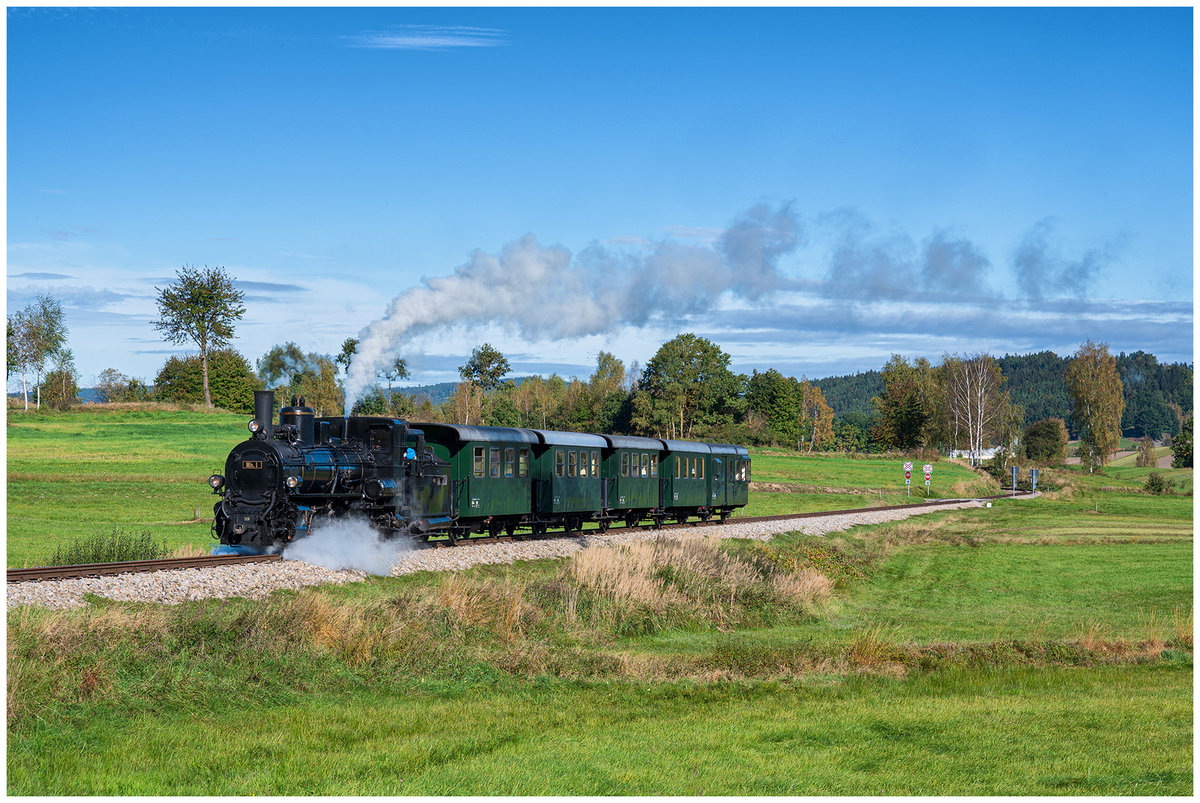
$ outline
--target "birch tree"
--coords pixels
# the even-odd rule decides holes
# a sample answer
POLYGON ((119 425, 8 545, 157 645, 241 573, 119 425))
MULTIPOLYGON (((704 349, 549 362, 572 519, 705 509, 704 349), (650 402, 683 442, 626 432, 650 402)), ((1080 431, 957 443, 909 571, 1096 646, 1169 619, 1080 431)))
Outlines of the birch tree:
POLYGON ((955 442, 964 437, 971 465, 979 465, 989 435, 1002 422, 1007 400, 1001 390, 1003 379, 999 366, 991 355, 979 354, 965 359, 952 358, 946 362, 946 399, 949 425, 955 442))
POLYGON ((1081 463, 1087 466, 1090 473, 1097 466, 1105 466, 1120 444, 1120 425, 1125 406, 1122 383, 1117 370, 1116 358, 1109 354, 1107 344, 1088 340, 1079 348, 1066 370, 1065 383, 1073 405, 1073 418, 1080 433, 1080 451, 1081 463))
POLYGON ((29 343, 28 326, 24 310, 20 311, 7 317, 7 363, 6 368, 8 377, 15 372, 20 374, 24 404, 24 411, 28 412, 28 384, 27 371, 29 367, 29 343))
POLYGON ((811 453, 816 446, 825 446, 833 441, 833 424, 834 414, 832 408, 828 405, 820 388, 809 382, 805 377, 799 383, 800 423, 802 436, 807 434, 808 446, 807 451, 811 453))

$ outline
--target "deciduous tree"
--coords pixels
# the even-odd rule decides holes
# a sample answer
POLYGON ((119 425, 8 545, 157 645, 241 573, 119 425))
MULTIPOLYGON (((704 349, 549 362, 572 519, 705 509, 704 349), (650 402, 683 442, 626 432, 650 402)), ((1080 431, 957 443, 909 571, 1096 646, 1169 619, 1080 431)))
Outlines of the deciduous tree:
POLYGON ((928 360, 919 358, 910 364, 907 359, 895 353, 889 360, 882 373, 884 388, 883 394, 872 399, 876 414, 876 422, 872 437, 885 447, 906 450, 915 449, 923 444, 923 432, 930 416, 931 369, 928 360))
POLYGON ((27 371, 29 367, 29 340, 27 324, 24 311, 20 311, 7 317, 7 350, 6 379, 16 373, 20 374, 24 404, 24 410, 28 412, 28 388, 27 371))
POLYGON ((242 302, 244 294, 235 287, 234 280, 226 274, 223 268, 184 266, 177 270, 177 282, 164 288, 156 288, 159 319, 152 322, 168 341, 177 344, 193 343, 199 349, 203 375, 203 392, 204 404, 209 407, 214 406, 210 389, 209 360, 210 350, 224 346, 233 338, 233 324, 243 316, 245 308, 242 302))
POLYGON ((971 463, 978 466, 982 460, 981 453, 994 433, 998 434, 999 426, 1008 407, 1008 401, 1001 389, 1003 379, 999 366, 993 358, 984 353, 963 359, 949 358, 944 362, 947 414, 956 441, 959 436, 964 437, 971 463))
POLYGON ((1076 352, 1066 371, 1065 381, 1073 406, 1073 418, 1080 431, 1080 461, 1092 471, 1096 465, 1105 465, 1119 445, 1121 432, 1120 426, 1124 407, 1123 386, 1117 371, 1115 358, 1109 354, 1107 344, 1087 340, 1076 352))
POLYGON ((28 385, 25 372, 30 369, 34 373, 37 407, 40 408, 42 384, 42 375, 48 362, 56 358, 65 347, 67 334, 61 303, 49 295, 42 294, 8 321, 11 328, 8 353, 16 359, 21 372, 26 411, 28 407, 28 385))
POLYGON ((510 365, 507 359, 497 350, 488 343, 474 349, 468 362, 459 368, 460 377, 465 381, 469 382, 486 393, 496 389, 501 383, 503 378, 510 370, 510 365))
POLYGON ((812 452, 815 447, 825 448, 834 442, 833 422, 834 416, 832 409, 826 402, 822 390, 803 377, 799 383, 800 431, 801 437, 809 442, 807 452, 812 452))
POLYGON ((1023 440, 1026 458, 1036 464, 1045 466, 1060 465, 1065 460, 1069 435, 1063 419, 1052 418, 1035 422, 1026 427, 1023 436, 1023 440))
POLYGON ((635 423, 645 432, 656 432, 665 437, 686 439, 691 437, 694 429, 701 428, 711 433, 730 424, 739 417, 746 404, 743 395, 744 377, 740 379, 729 370, 730 357, 711 341, 687 332, 667 341, 647 363, 639 384, 640 389, 634 399, 635 423))
POLYGON ((1151 437, 1147 436, 1140 440, 1137 454, 1135 462, 1136 466, 1140 468, 1157 466, 1157 460, 1154 449, 1154 442, 1151 437))

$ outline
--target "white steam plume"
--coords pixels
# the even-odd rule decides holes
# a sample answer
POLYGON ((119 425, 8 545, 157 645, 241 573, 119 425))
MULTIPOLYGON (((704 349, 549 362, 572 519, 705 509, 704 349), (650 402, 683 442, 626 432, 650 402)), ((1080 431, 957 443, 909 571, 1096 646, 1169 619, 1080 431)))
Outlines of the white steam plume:
POLYGON ((346 518, 334 520, 315 521, 310 534, 285 547, 282 553, 283 559, 300 561, 334 570, 357 569, 374 575, 387 576, 402 554, 412 550, 412 545, 404 538, 385 540, 363 519, 346 518))
POLYGON ((779 286, 778 257, 793 250, 801 240, 800 227, 789 203, 774 209, 762 203, 742 214, 727 228, 715 247, 699 247, 664 241, 645 254, 614 253, 600 246, 590 246, 573 259, 570 251, 559 246, 542 247, 532 233, 504 247, 498 257, 478 250, 450 276, 423 279, 424 286, 408 289, 392 300, 384 317, 368 325, 363 332, 346 380, 346 415, 383 369, 389 367, 405 341, 438 325, 510 322, 526 337, 574 338, 605 332, 622 325, 642 325, 651 319, 670 319, 701 310, 727 290, 753 300, 779 286))

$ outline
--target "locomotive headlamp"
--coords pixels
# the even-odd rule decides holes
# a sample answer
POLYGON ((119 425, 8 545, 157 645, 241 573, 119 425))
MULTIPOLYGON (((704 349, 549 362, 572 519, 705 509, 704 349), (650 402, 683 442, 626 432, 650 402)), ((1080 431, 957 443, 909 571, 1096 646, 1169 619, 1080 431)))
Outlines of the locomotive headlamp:
POLYGON ((260 423, 257 419, 251 419, 248 423, 248 430, 252 433, 256 433, 260 431, 262 427, 260 423))
POLYGON ((225 478, 221 475, 215 474, 209 477, 209 485, 215 490, 219 490, 225 483, 225 478))
POLYGON ((299 486, 301 481, 299 477, 293 476, 288 476, 286 480, 286 484, 289 489, 294 489, 299 486))

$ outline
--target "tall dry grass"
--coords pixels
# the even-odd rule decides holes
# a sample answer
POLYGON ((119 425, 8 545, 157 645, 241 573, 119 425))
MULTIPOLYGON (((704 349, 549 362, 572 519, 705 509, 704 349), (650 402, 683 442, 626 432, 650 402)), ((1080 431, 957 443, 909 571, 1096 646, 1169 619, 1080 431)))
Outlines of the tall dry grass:
POLYGON ((1172 622, 1175 640, 1189 649, 1193 649, 1193 610, 1189 608, 1185 610, 1181 607, 1176 607, 1173 611, 1172 622))
MULTIPOLYGON (((618 630, 639 619, 646 626, 659 627, 698 623, 724 628, 756 619, 773 606, 785 609, 808 610, 832 596, 833 582, 819 572, 809 569, 791 573, 753 563, 721 551, 718 538, 661 538, 624 545, 590 547, 574 554, 565 572, 567 582, 601 603, 590 606, 591 622, 604 621, 618 630)), ((579 601, 575 595, 568 616, 573 620, 579 617, 579 601)))

